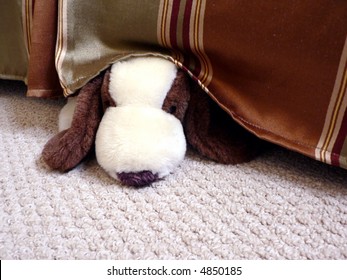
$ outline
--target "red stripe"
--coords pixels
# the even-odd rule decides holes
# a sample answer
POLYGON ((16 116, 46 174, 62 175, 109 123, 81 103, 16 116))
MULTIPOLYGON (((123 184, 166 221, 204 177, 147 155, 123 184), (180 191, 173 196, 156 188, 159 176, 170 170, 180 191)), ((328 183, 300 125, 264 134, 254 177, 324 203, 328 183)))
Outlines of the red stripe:
POLYGON ((189 40, 190 24, 190 17, 192 9, 192 0, 187 0, 184 14, 183 27, 183 45, 185 50, 187 50, 191 51, 189 40))
MULTIPOLYGON (((194 34, 194 49, 197 53, 197 57, 196 61, 197 61, 196 65, 195 70, 194 70, 198 78, 201 73, 201 61, 203 58, 203 56, 201 56, 200 48, 199 43, 199 41, 195 41, 196 35, 198 34, 194 34)), ((199 28, 196 28, 199 26, 195 26, 197 16, 198 20, 199 23, 199 19, 201 10, 201 4, 202 3, 198 2, 199 3, 198 7, 200 8, 195 11, 194 20, 194 30, 199 31, 199 28), (199 12, 199 14, 196 13, 199 12)), ((199 37, 198 35, 197 37, 199 37)))
POLYGON ((187 0, 186 3, 185 11, 184 12, 183 27, 182 34, 183 38, 184 58, 184 63, 185 65, 189 65, 192 51, 191 49, 189 37, 190 31, 190 18, 192 9, 193 1, 191 0, 187 0))
POLYGON ((180 5, 181 0, 174 0, 173 3, 171 18, 170 27, 170 38, 171 48, 172 46, 175 50, 176 49, 178 48, 177 41, 177 27, 178 17, 180 5))
POLYGON ((331 156, 331 161, 332 165, 340 166, 339 165, 341 164, 339 162, 340 154, 342 150, 344 144, 347 139, 347 109, 344 114, 344 115, 340 131, 339 130, 338 136, 334 145, 331 156))

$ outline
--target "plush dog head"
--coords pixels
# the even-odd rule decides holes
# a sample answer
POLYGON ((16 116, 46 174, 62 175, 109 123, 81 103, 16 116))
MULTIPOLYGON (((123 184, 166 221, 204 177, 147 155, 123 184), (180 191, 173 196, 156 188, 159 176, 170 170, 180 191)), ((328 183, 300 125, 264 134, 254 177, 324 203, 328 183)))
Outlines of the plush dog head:
POLYGON ((51 168, 66 171, 76 166, 89 152, 95 143, 96 160, 108 174, 126 185, 135 186, 147 185, 171 173, 183 160, 186 150, 186 140, 202 154, 214 160, 224 163, 238 163, 251 159, 257 150, 254 137, 233 122, 231 118, 225 113, 196 85, 192 83, 186 73, 176 67, 171 61, 156 57, 137 57, 113 64, 111 68, 91 81, 80 90, 76 100, 71 99, 60 114, 60 132, 45 145, 42 157, 51 168))
POLYGON ((95 144, 97 161, 113 178, 119 179, 127 184, 145 184, 169 174, 183 160, 186 149, 186 143, 182 125, 179 119, 172 115, 186 110, 189 98, 188 85, 183 74, 178 75, 176 66, 168 60, 157 58, 139 58, 114 64, 111 69, 108 86, 102 95, 114 105, 107 108, 104 114, 97 132, 95 144), (166 97, 171 98, 169 112, 162 110, 166 97), (174 101, 175 97, 180 99, 174 101))

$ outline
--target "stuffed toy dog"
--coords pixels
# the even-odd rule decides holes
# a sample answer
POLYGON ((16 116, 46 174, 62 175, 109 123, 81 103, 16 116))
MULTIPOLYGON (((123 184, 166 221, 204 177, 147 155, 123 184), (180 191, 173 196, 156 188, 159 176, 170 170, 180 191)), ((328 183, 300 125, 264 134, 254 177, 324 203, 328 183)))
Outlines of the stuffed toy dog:
POLYGON ((70 97, 61 111, 59 118, 59 133, 47 142, 42 152, 43 158, 50 167, 64 172, 74 168, 93 150, 94 144, 97 162, 112 177, 129 186, 144 186, 160 179, 174 171, 184 158, 186 150, 187 142, 202 155, 220 163, 235 164, 251 160, 259 150, 259 140, 233 121, 231 117, 226 113, 182 70, 177 68, 173 62, 160 57, 134 57, 126 60, 114 63, 111 67, 82 87, 76 97, 70 97))

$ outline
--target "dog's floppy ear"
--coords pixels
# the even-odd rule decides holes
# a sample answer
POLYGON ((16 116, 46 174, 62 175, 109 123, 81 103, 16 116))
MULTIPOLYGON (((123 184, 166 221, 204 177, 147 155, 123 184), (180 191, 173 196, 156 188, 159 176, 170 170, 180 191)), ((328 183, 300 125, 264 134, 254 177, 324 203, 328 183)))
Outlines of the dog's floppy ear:
POLYGON ((105 72, 103 83, 101 89, 101 96, 103 111, 105 112, 108 107, 115 107, 116 105, 116 104, 115 100, 111 97, 109 89, 110 80, 111 70, 109 67, 105 72))
POLYGON ((99 75, 82 87, 77 97, 76 105, 72 121, 70 128, 60 132, 48 141, 44 147, 42 154, 43 159, 52 169, 56 169, 60 171, 67 171, 73 168, 81 162, 89 152, 93 145, 95 140, 95 136, 102 116, 100 91, 103 81, 103 77, 99 75))
POLYGON ((188 106, 190 97, 190 79, 184 70, 178 69, 176 77, 171 87, 164 100, 162 108, 165 112, 170 113, 182 122, 183 122, 188 106))
POLYGON ((250 160, 258 154, 260 147, 260 140, 247 131, 239 125, 206 94, 194 81, 191 85, 191 95, 189 105, 186 113, 184 126, 187 140, 190 145, 197 150, 200 154, 220 163, 229 164, 235 164, 245 162, 250 160))

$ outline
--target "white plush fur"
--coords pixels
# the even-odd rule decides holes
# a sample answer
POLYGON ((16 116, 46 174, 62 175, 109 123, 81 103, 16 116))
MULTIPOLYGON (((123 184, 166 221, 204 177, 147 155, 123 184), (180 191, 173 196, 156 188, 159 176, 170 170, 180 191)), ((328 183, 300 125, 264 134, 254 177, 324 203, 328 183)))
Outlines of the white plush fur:
POLYGON ((67 103, 60 112, 59 117, 58 125, 59 131, 65 130, 71 127, 72 120, 76 105, 76 97, 69 97, 67 103))
POLYGON ((184 156, 186 148, 185 139, 181 123, 177 118, 159 109, 144 106, 134 105, 111 108, 107 110, 99 127, 96 142, 96 153, 98 162, 112 177, 117 178, 116 173, 125 172, 137 172, 147 170, 151 171, 162 177, 170 173, 182 160, 184 156))
POLYGON ((96 154, 98 163, 113 177, 117 179, 117 173, 126 172, 150 171, 160 177, 167 175, 182 161, 186 150, 186 143, 182 125, 178 119, 162 110, 163 102, 176 76, 177 70, 176 66, 171 62, 162 58, 148 57, 139 57, 116 63, 112 66, 110 78, 110 94, 116 103, 118 107, 111 107, 106 110, 96 136, 96 154))
POLYGON ((176 66, 171 62, 165 59, 157 57, 138 57, 116 63, 111 67, 111 76, 109 88, 111 96, 116 102, 118 106, 138 104, 136 105, 147 106, 157 108, 161 108, 167 93, 170 90, 172 83, 176 76, 177 70, 176 66))

